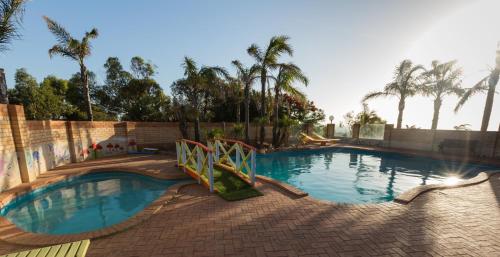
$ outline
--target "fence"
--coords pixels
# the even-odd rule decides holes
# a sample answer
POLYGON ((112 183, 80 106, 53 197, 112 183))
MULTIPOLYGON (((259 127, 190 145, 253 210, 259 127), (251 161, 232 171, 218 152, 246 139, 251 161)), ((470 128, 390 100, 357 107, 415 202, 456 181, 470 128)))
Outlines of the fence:
POLYGON ((238 176, 253 185, 255 184, 256 168, 256 149, 252 146, 251 146, 239 141, 227 139, 220 139, 209 143, 209 147, 214 150, 214 158, 217 165, 222 167, 222 168, 231 170, 238 176))
POLYGON ((210 142, 208 147, 200 143, 184 139, 176 140, 177 165, 186 173, 198 181, 198 183, 202 184, 209 188, 210 192, 214 192, 214 166, 219 169, 231 172, 253 186, 255 185, 256 173, 256 149, 237 140, 221 139, 210 142))
POLYGON ((177 161, 178 167, 182 168, 184 172, 188 174, 195 179, 197 179, 200 184, 202 183, 210 189, 210 192, 214 192, 214 181, 213 158, 212 149, 208 148, 200 143, 184 139, 176 142, 177 161))
POLYGON ((335 124, 334 131, 334 137, 348 138, 352 137, 352 129, 349 127, 342 124, 335 124))
POLYGON ((362 139, 366 139, 383 140, 384 138, 385 124, 366 124, 361 126, 360 127, 359 134, 359 138, 362 139))

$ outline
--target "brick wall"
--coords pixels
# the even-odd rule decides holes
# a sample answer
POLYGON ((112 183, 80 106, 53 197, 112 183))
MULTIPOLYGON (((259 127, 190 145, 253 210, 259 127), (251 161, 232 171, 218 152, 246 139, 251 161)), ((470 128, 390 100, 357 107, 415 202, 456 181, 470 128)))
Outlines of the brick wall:
POLYGON ((466 156, 470 155, 478 157, 496 158, 500 158, 500 127, 498 132, 492 131, 485 132, 475 131, 443 130, 413 129, 396 129, 390 124, 385 127, 384 140, 371 140, 354 138, 346 141, 364 145, 372 145, 393 148, 414 150, 432 152, 440 152, 439 145, 446 140, 460 140, 472 142, 477 142, 472 153, 468 148, 464 147, 455 149, 445 149, 446 154, 458 156, 466 156))
POLYGON ((19 184, 22 182, 17 156, 13 135, 10 121, 8 111, 7 105, 0 105, 0 191, 1 191, 19 184))
MULTIPOLYGON (((23 106, 17 105, 0 105, 0 191, 12 187, 21 183, 33 181, 36 177, 53 168, 73 162, 77 162, 109 156, 124 154, 128 151, 134 151, 146 147, 153 147, 165 150, 174 150, 176 140, 182 137, 178 122, 122 122, 100 121, 96 122, 78 121, 29 121, 25 119, 23 106)), ((227 137, 234 138, 233 127, 235 123, 200 123, 202 139, 205 140, 208 131, 217 128, 222 129, 227 137)), ((251 140, 257 140, 259 128, 252 125, 250 129, 251 140)), ((266 126, 266 140, 270 141, 272 136, 272 127, 266 126)), ((188 124, 188 132, 190 139, 194 138, 194 131, 193 124, 188 124)))

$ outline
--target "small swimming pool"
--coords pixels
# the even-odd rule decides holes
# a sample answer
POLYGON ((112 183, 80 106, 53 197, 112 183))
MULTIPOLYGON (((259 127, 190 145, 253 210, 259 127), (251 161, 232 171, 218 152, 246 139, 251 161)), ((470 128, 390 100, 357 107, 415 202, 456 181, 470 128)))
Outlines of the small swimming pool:
POLYGON ((397 195, 417 186, 422 185, 440 183, 452 183, 474 177, 482 171, 500 169, 497 167, 449 162, 420 157, 415 157, 394 153, 388 153, 342 148, 326 148, 326 149, 279 152, 261 155, 257 155, 257 170, 259 174, 290 184, 308 193, 315 198, 342 203, 378 203, 392 201, 397 195))
POLYGON ((35 233, 56 234, 73 234, 97 230, 117 224, 131 217, 145 208, 165 192, 167 188, 178 181, 172 180, 161 180, 142 175, 122 172, 106 172, 102 173, 92 173, 75 177, 40 188, 17 198, 0 210, 0 214, 23 230, 35 233))

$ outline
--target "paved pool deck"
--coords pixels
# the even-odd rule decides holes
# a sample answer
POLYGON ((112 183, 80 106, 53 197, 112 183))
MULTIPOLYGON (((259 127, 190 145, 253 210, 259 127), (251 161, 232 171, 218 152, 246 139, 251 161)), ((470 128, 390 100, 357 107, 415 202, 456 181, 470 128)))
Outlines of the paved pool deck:
MULTIPOLYGON (((301 256, 500 256, 500 173, 479 184, 460 188, 429 191, 419 196, 407 205, 395 203, 356 205, 338 204, 317 200, 311 197, 297 198, 271 184, 259 183, 258 187, 265 196, 235 202, 227 202, 198 185, 193 185, 182 188, 175 198, 144 222, 125 231, 102 238, 92 240, 87 256, 301 256)), ((114 168, 139 169, 143 172, 172 176, 184 176, 175 166, 175 156, 124 156, 71 165, 46 173, 39 181, 55 176, 76 174, 89 169, 114 168)), ((30 248, 0 241, 0 255, 30 248)), ((21 188, 30 186, 22 184, 21 188)))

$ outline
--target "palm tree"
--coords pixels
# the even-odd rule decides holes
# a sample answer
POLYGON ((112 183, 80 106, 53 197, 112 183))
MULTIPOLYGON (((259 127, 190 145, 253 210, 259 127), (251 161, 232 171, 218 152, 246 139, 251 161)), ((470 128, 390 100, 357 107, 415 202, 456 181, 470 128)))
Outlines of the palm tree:
POLYGON ((97 29, 95 28, 85 34, 81 40, 78 40, 74 38, 60 25, 46 16, 43 17, 50 31, 55 36, 58 43, 49 49, 49 56, 58 55, 71 59, 79 63, 80 69, 80 79, 83 86, 83 92, 85 97, 87 117, 89 121, 93 120, 92 108, 89 89, 88 76, 88 72, 84 62, 87 57, 91 55, 91 51, 92 47, 90 43, 90 39, 95 39, 98 35, 97 29))
POLYGON ((500 70, 500 46, 496 52, 496 64, 495 68, 491 70, 490 74, 481 80, 475 85, 467 90, 463 95, 457 104, 454 111, 457 112, 468 100, 472 96, 478 93, 487 92, 487 95, 483 114, 481 126, 481 132, 486 132, 487 131, 492 110, 494 100, 494 96, 496 91, 496 86, 499 80, 500 70))
MULTIPOLYGON (((278 62, 279 57, 284 54, 293 55, 293 51, 291 46, 288 41, 289 41, 289 36, 276 36, 272 37, 267 47, 264 52, 257 44, 252 44, 247 50, 248 54, 255 59, 260 70, 261 88, 261 105, 260 112, 261 118, 263 121, 267 114, 266 109, 266 83, 268 79, 268 73, 275 68, 275 66, 278 62)), ((264 143, 265 135, 265 126, 264 122, 261 122, 260 129, 260 144, 264 143)))
POLYGON ((372 92, 363 97, 362 103, 372 99, 378 97, 394 96, 399 98, 397 124, 397 128, 400 129, 402 125, 403 114, 405 107, 405 102, 407 98, 413 96, 417 93, 418 89, 418 81, 419 77, 417 73, 420 70, 424 70, 423 66, 419 65, 415 65, 409 60, 403 60, 396 68, 394 74, 394 81, 386 85, 383 91, 372 92))
POLYGON ((0 0, 0 52, 7 50, 9 44, 15 39, 17 39, 21 36, 18 32, 18 28, 20 24, 24 10, 24 4, 27 0, 0 0))
MULTIPOLYGON (((17 39, 21 36, 18 32, 18 27, 20 24, 24 10, 24 6, 25 0, 0 0, 0 53, 8 49, 8 45, 15 39, 17 39)), ((7 86, 3 69, 0 69, 0 103, 8 104, 7 86)))
POLYGON ((464 90, 461 86, 461 82, 460 78, 462 74, 461 68, 455 68, 456 61, 451 61, 444 63, 434 60, 431 65, 431 69, 423 73, 425 81, 421 88, 421 91, 424 96, 432 96, 434 99, 434 111, 431 129, 436 130, 438 123, 440 110, 444 96, 449 95, 463 96, 464 90))
POLYGON ((186 56, 182 65, 184 69, 185 80, 187 88, 188 95, 186 96, 191 104, 194 110, 195 126, 195 140, 199 142, 201 141, 200 130, 200 115, 203 98, 207 89, 213 85, 214 83, 218 83, 219 77, 220 75, 227 77, 229 76, 227 72, 224 68, 216 66, 210 67, 204 66, 198 69, 196 62, 192 59, 186 56))
POLYGON ((237 78, 244 86, 244 93, 245 115, 245 126, 244 131, 246 144, 250 142, 249 133, 249 128, 250 120, 249 116, 250 110, 249 111, 250 101, 250 90, 253 83, 255 79, 259 77, 258 75, 260 71, 259 65, 254 65, 248 68, 243 66, 241 62, 237 60, 232 61, 233 66, 237 69, 237 78))
POLYGON ((302 99, 305 99, 305 95, 293 86, 293 83, 297 81, 307 86, 308 84, 308 79, 303 73, 299 67, 292 63, 288 63, 284 64, 278 64, 278 74, 275 79, 275 84, 274 88, 275 94, 273 115, 274 119, 273 126, 273 145, 277 147, 280 139, 278 134, 279 116, 280 96, 282 90, 288 93, 289 95, 296 96, 302 99))

